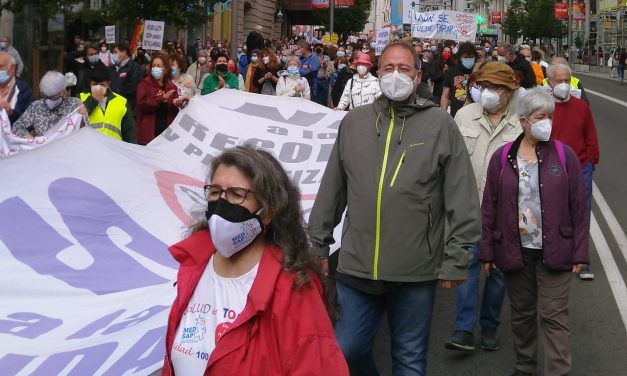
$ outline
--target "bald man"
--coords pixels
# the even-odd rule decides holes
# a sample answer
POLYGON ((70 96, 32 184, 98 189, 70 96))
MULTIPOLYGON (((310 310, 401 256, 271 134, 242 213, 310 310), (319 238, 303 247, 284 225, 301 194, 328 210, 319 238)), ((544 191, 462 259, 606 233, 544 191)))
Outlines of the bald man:
MULTIPOLYGON (((574 91, 579 90, 581 95, 578 97, 589 105, 589 102, 582 83, 578 77, 571 75, 571 89, 574 91)), ((558 65, 556 64, 568 65, 568 62, 566 58, 560 56, 556 56, 551 60, 551 65, 558 65)), ((548 86, 548 78, 544 78, 542 86, 548 86)))
POLYGON ((23 62, 19 53, 12 45, 11 37, 7 36, 3 36, 5 37, 0 38, 0 51, 7 52, 15 59, 16 63, 16 76, 19 77, 21 76, 24 66, 23 62))
POLYGON ((7 52, 0 52, 0 107, 6 111, 9 117, 11 124, 15 123, 34 100, 32 90, 26 82, 16 77, 16 59, 7 52))

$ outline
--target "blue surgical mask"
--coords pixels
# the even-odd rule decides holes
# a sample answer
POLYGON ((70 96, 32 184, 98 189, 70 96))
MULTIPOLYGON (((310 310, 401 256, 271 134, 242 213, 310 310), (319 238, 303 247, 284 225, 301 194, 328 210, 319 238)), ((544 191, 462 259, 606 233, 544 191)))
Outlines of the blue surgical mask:
POLYGON ((113 63, 117 65, 120 63, 120 58, 118 54, 113 54, 111 55, 113 63))
POLYGON ((172 69, 171 67, 171 72, 172 76, 176 76, 177 72, 177 68, 173 67, 172 69))
POLYGON ((461 58, 462 65, 467 69, 471 69, 474 66, 475 62, 475 58, 473 57, 469 58, 461 58))
POLYGON ((346 67, 346 64, 338 64, 338 70, 341 70, 346 67))
POLYGON ((345 57, 345 52, 343 51, 337 51, 336 56, 339 57, 345 57))
POLYGON ((282 55, 281 60, 285 65, 289 59, 289 57, 287 56, 283 56, 282 55))
POLYGON ((7 48, 7 43, 5 42, 0 42, 0 49, 4 49, 7 48))
POLYGON ((157 80, 161 78, 163 73, 163 69, 159 67, 153 67, 151 70, 151 74, 154 79, 158 79, 157 80))
POLYGON ((98 61, 99 60, 99 56, 97 55, 93 55, 88 57, 88 60, 91 65, 95 65, 98 61))
POLYGON ((434 53, 437 52, 437 46, 431 46, 430 49, 430 51, 434 53))
POLYGON ((288 73, 293 74, 291 75, 295 75, 299 73, 299 69, 298 68, 294 66, 291 66, 287 68, 288 73))
POLYGON ((10 77, 7 70, 0 70, 0 84, 2 84, 6 83, 9 79, 10 77))

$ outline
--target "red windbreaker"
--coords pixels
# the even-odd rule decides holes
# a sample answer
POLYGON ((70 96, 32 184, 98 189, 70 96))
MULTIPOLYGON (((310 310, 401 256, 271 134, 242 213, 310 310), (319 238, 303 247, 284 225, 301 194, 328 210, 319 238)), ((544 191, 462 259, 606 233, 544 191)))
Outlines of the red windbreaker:
MULTIPOLYGON (((245 308, 218 342, 208 361, 205 375, 270 375, 322 375, 326 376, 349 375, 347 364, 337 343, 323 300, 323 292, 320 282, 314 273, 310 271, 311 283, 299 289, 293 289, 295 275, 282 269, 282 251, 274 245, 268 245, 264 250, 245 308)), ((215 250, 208 231, 200 231, 170 248, 170 252, 180 264, 177 280, 177 294, 169 316, 166 339, 166 354, 162 375, 169 376, 174 374, 170 359, 175 334, 183 313, 208 262, 215 250)))

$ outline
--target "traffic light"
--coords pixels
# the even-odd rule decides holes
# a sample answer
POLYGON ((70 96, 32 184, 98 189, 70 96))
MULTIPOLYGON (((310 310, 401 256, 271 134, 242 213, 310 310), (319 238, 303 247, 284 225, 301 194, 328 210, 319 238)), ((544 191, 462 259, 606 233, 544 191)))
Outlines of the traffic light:
POLYGON ((482 15, 478 15, 477 20, 477 24, 480 25, 484 24, 485 21, 483 16, 482 15))

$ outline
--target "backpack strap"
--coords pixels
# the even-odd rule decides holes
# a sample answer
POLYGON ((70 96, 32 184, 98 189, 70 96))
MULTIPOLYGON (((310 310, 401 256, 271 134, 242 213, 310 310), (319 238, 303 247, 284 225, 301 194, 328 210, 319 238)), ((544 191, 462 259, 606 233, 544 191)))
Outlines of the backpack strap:
POLYGON ((502 176, 507 160, 507 156, 513 144, 513 140, 512 142, 509 142, 503 146, 503 148, 501 151, 500 160, 501 164, 501 168, 499 177, 503 177, 502 176))
POLYGON ((567 178, 568 180, 568 176, 566 160, 565 145, 560 141, 556 139, 554 139, 554 146, 555 148, 567 178))
POLYGON ((354 78, 355 77, 351 78, 350 91, 349 93, 351 101, 351 107, 354 108, 353 95, 352 90, 353 88, 354 78))

